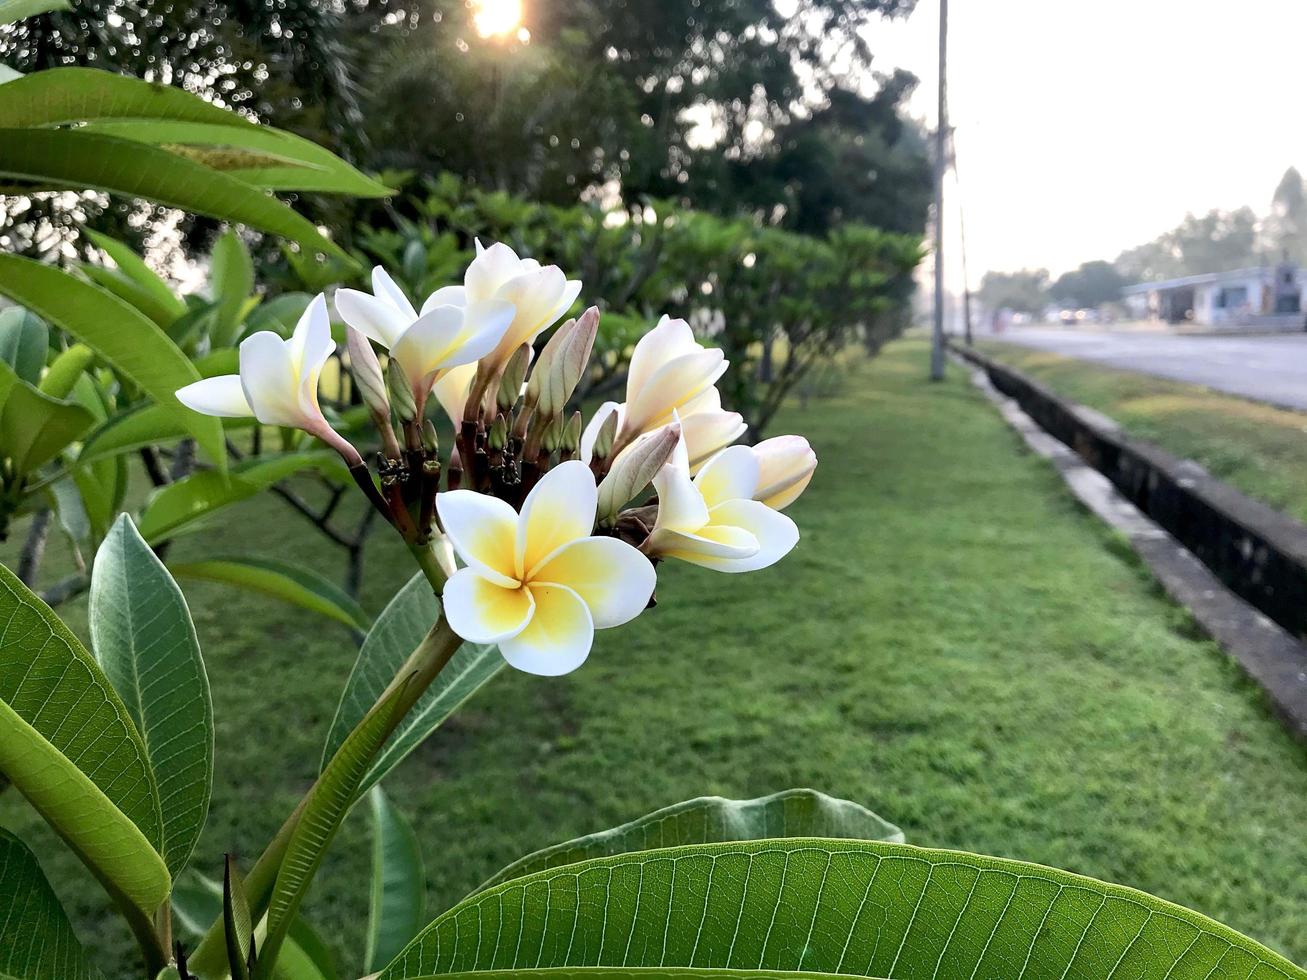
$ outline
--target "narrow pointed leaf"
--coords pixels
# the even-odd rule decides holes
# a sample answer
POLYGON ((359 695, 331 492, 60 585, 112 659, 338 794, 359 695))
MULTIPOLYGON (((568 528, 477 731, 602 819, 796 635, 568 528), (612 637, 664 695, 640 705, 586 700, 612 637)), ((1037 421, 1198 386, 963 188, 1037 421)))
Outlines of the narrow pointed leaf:
POLYGON ((0 564, 0 769, 106 885, 148 914, 167 896, 171 880, 161 856, 162 820, 158 792, 143 743, 128 712, 97 664, 49 609, 6 568, 0 564))
POLYGON ((254 285, 253 263, 244 243, 234 230, 229 230, 216 241, 211 258, 211 291, 215 306, 211 328, 212 343, 217 347, 227 347, 234 343, 240 333, 245 301, 253 291, 254 285))
MULTIPOLYGON (((322 235, 312 223, 263 190, 161 148, 75 129, 0 129, 0 175, 34 182, 45 188, 93 189, 152 201, 218 219, 233 221, 295 241, 308 248, 347 259, 347 253, 322 235)), ((4 91, 0 91, 0 118, 3 113, 4 91)))
POLYGON ((19 839, 0 828, 0 976, 17 980, 90 980, 99 976, 76 937, 63 909, 45 877, 34 855, 19 839))
MULTIPOLYGON (((439 605, 425 577, 420 574, 408 582, 380 614, 361 647, 327 736, 322 763, 323 767, 378 698, 439 616, 439 605)), ((504 667, 504 661, 496 646, 465 643, 414 706, 384 747, 362 785, 361 792, 372 787, 405 758, 467 699, 504 667)))
POLYGON ((89 347, 156 402, 173 413, 217 465, 224 469, 226 457, 220 420, 194 413, 175 399, 176 390, 201 378, 194 366, 158 326, 133 307, 104 290, 78 280, 62 271, 19 256, 0 255, 0 293, 27 307, 89 347))
POLYGON ((159 304, 149 292, 115 268, 83 262, 77 264, 78 270, 94 284, 110 292, 145 315, 153 322, 164 330, 168 330, 180 317, 166 307, 159 304))
POLYGON ((6 362, 19 378, 33 385, 39 383, 49 347, 49 331, 47 326, 39 317, 27 310, 15 307, 0 311, 0 361, 6 362))
POLYGON ((249 903, 240 877, 229 854, 224 867, 222 910, 227 947, 228 966, 232 980, 248 980, 254 929, 249 903))
POLYGON ((163 819, 164 857, 174 877, 186 866, 206 819, 213 782, 214 721, 209 684, 186 600, 168 572, 125 514, 120 516, 96 554, 91 581, 89 615, 95 656, 129 710, 141 733, 159 789, 163 819))
POLYGON ((903 843, 905 837, 900 829, 862 806, 809 789, 793 789, 750 800, 732 800, 719 797, 701 797, 663 808, 623 825, 540 850, 507 866, 479 887, 479 891, 513 878, 592 858, 690 844, 805 837, 875 840, 903 843))
POLYGON ((420 845, 410 824, 393 806, 379 786, 374 786, 369 794, 373 841, 373 854, 365 969, 369 973, 379 970, 392 960, 422 927, 425 908, 425 874, 420 845))
POLYGON ((256 124, 237 114, 221 108, 183 90, 104 70, 80 67, 61 67, 34 73, 15 80, 0 96, 0 127, 29 127, 117 118, 189 120, 243 128, 258 128, 256 124))
POLYGON ((367 630, 370 619, 356 600, 332 582, 301 563, 251 556, 236 557, 216 557, 195 562, 173 563, 169 567, 173 574, 180 577, 220 582, 249 589, 310 610, 353 628, 367 630))
POLYGON ((1193 980, 1209 977, 1304 978, 1307 974, 1265 947, 1204 916, 1126 887, 1019 861, 880 842, 795 839, 686 846, 596 859, 508 881, 471 897, 436 920, 382 973, 382 980, 395 980, 470 971, 590 966, 798 971, 884 978, 1041 976, 1083 980, 1130 976, 1193 980))
POLYGON ((391 715, 401 700, 407 683, 402 681, 349 736, 322 773, 309 796, 289 841, 279 869, 267 910, 267 931, 256 975, 260 980, 271 977, 278 953, 312 881, 345 816, 358 797, 360 785, 393 723, 391 715))
POLYGON ((186 303, 172 291, 167 282, 149 268, 145 261, 127 245, 109 236, 84 228, 83 233, 115 263, 118 272, 136 284, 164 311, 174 320, 187 313, 186 303))

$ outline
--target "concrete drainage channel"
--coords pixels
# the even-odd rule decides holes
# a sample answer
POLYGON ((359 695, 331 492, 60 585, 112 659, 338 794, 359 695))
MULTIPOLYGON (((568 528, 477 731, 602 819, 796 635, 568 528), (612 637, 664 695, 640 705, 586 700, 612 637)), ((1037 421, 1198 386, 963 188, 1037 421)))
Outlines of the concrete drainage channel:
POLYGON ((972 378, 1034 452, 1050 460, 1075 495, 1096 515, 1123 534, 1172 598, 1189 609, 1197 622, 1266 692, 1273 707, 1296 736, 1307 741, 1307 647, 1297 638, 1307 633, 1307 527, 1214 479, 1195 463, 1172 456, 1160 448, 1125 435, 1111 419, 1082 406, 1065 401, 1029 377, 974 350, 953 347, 954 357, 975 367, 972 378))

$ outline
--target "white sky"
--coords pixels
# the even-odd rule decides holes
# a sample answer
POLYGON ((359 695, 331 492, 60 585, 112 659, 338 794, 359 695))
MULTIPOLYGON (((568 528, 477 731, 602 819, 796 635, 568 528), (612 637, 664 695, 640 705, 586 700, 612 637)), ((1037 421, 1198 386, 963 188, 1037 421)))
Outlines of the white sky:
MULTIPOLYGON (((945 236, 948 280, 959 285, 956 202, 965 201, 969 273, 974 285, 987 270, 1048 266, 1055 275, 1088 259, 1109 258, 1176 225, 1187 213, 1249 205, 1262 215, 1286 166, 1307 170, 1307 0, 950 0, 949 109, 956 136, 960 186, 949 183, 945 236)), ((911 105, 915 115, 935 119, 939 0, 922 0, 907 21, 880 22, 868 30, 878 70, 905 67, 923 79, 911 105)))

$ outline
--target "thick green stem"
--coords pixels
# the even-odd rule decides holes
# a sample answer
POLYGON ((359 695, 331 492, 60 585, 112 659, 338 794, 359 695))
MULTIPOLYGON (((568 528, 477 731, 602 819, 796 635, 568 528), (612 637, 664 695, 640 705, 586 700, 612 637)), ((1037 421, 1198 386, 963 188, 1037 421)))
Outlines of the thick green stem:
MULTIPOLYGON (((403 694, 394 704, 385 706, 391 713, 385 737, 389 737, 461 646, 462 640, 450 628, 442 615, 398 671, 356 729, 381 708, 396 687, 408 680, 403 694)), ((301 814, 316 786, 315 782, 248 872, 244 884, 253 917, 257 921, 266 911, 286 850, 301 814)), ((211 926, 189 959, 190 970, 198 976, 218 978, 226 976, 225 959, 225 931, 220 917, 211 926)))

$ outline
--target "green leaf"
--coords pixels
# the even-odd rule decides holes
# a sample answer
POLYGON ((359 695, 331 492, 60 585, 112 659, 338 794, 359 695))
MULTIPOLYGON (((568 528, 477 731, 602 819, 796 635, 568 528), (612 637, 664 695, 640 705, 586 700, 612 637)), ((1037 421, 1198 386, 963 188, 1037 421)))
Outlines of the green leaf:
POLYGON ((128 712, 97 664, 53 613, 5 567, 0 564, 0 768, 113 894, 121 896, 148 915, 167 897, 171 878, 158 852, 162 843, 162 820, 159 796, 143 743, 128 712))
POLYGON ((67 477, 52 484, 49 489, 62 528, 77 548, 88 553, 92 550, 91 541, 93 526, 82 496, 81 489, 75 478, 67 477))
POLYGON ((0 455, 10 458, 15 474, 28 474, 54 458, 95 423, 92 414, 80 405, 49 397, 16 376, 8 363, 0 359, 0 455))
POLYGON ((19 839, 0 828, 0 975, 15 980, 90 980, 100 975, 91 965, 69 922, 63 909, 45 877, 34 855, 19 839))
POLYGON ((254 927, 250 907, 240 875, 236 870, 231 855, 226 855, 224 869, 222 913, 227 947, 227 957, 231 980, 249 980, 253 961, 254 927))
POLYGON ((91 123, 85 129, 115 137, 160 145, 170 144, 257 152, 287 165, 236 170, 233 174, 247 183, 273 190, 327 192, 363 197, 390 196, 393 190, 366 175, 318 145, 289 133, 268 127, 234 129, 229 125, 191 122, 126 119, 91 123))
MULTIPOLYGON (((426 579, 420 573, 408 582, 380 614, 364 642, 345 687, 327 737, 322 764, 324 768, 349 733, 372 706, 439 617, 440 607, 426 579)), ((496 646, 465 643, 424 693, 385 746, 360 789, 369 789, 383 778, 475 692, 503 668, 504 662, 496 646)))
POLYGON ((168 330, 177 319, 167 308, 159 305, 146 290, 118 270, 107 266, 81 262, 76 264, 76 268, 94 284, 110 292, 138 310, 163 329, 168 330))
POLYGON ((456 972, 411 979, 416 980, 435 980, 437 975, 442 980, 835 980, 848 974, 831 974, 802 971, 701 969, 680 967, 564 967, 546 968, 530 967, 481 971, 456 972))
POLYGON ((210 287, 216 306, 211 331, 212 344, 217 347, 229 347, 240 334, 244 304, 254 289, 254 272, 251 257, 239 235, 233 230, 229 230, 216 241, 211 257, 211 276, 210 287))
POLYGON ((19 307, 0 310, 0 361, 6 362, 22 380, 34 385, 39 383, 49 347, 49 333, 47 325, 38 317, 29 311, 19 307))
POLYGON ((8 24, 49 12, 71 10, 68 0, 0 0, 0 25, 8 24))
POLYGON ((221 108, 183 90, 104 70, 76 67, 60 67, 33 73, 9 83, 0 95, 0 127, 31 127, 119 118, 142 120, 166 119, 210 123, 237 128, 256 129, 258 125, 237 114, 221 108))
POLYGON ((169 566, 175 576, 220 582, 250 589, 318 613, 350 627, 365 630, 369 627, 369 618, 358 602, 328 579, 300 563, 252 556, 246 557, 213 557, 196 562, 174 563, 169 566))
POLYGON ((395 720, 391 716, 402 705, 404 692, 410 677, 397 685, 346 739, 320 776, 304 805, 281 862, 267 910, 267 933, 256 973, 260 980, 270 977, 280 949, 316 872, 347 813, 358 797, 360 785, 395 720))
POLYGON ((371 973, 379 970, 392 960, 417 933, 422 925, 425 906, 425 874, 420 845, 411 826, 389 801, 378 784, 368 793, 372 820, 373 854, 365 971, 371 973))
POLYGON ((114 262, 121 274, 140 288, 167 317, 170 322, 186 314, 187 307, 184 301, 173 293, 167 282, 150 269, 144 260, 125 244, 103 234, 84 228, 83 233, 114 262))
POLYGON ((109 293, 35 261, 11 255, 0 255, 0 293, 27 307, 87 345, 157 403, 172 411, 220 469, 225 468, 226 456, 220 420, 192 412, 175 399, 176 390, 201 378, 194 366, 158 326, 128 304, 109 293))
MULTIPOLYGON (((317 230, 316 226, 271 195, 243 181, 167 151, 141 143, 74 129, 0 129, 0 175, 35 182, 42 188, 92 189, 148 200, 219 219, 233 221, 299 242, 309 248, 347 259, 347 253, 317 230)), ((3 116, 3 98, 12 82, 0 89, 0 116, 3 116)))
POLYGON ((87 369, 94 359, 94 352, 84 344, 77 343, 70 346, 55 357, 38 386, 39 390, 50 397, 62 399, 68 397, 78 379, 87 369))
POLYGON ((809 789, 793 789, 750 800, 732 800, 719 797, 701 797, 663 808, 626 824, 537 851, 507 866, 478 888, 477 892, 511 879, 597 857, 691 844, 806 837, 875 840, 903 843, 903 831, 862 806, 809 789))
POLYGON ((288 338, 300 317, 313 298, 309 294, 300 292, 291 292, 282 294, 262 304, 245 319, 246 334, 259 330, 270 330, 288 338))
POLYGON ((142 736, 159 789, 163 818, 163 854, 172 875, 178 875, 191 856, 207 816, 213 778, 214 722, 209 685, 196 634, 185 599, 166 568, 137 532, 129 516, 121 514, 96 554, 90 587, 89 616, 95 656, 126 705, 142 736))
POLYGON ((272 455, 244 461, 233 468, 229 477, 210 471, 198 472, 159 489, 151 498, 140 519, 138 530, 147 542, 155 543, 227 506, 248 498, 276 482, 302 470, 327 467, 339 458, 328 450, 312 450, 306 452, 272 455))
POLYGON ((111 417, 87 437, 78 456, 79 463, 86 463, 110 457, 151 445, 182 438, 188 431, 175 412, 162 405, 144 404, 111 417))
POLYGON ((571 966, 676 967, 841 974, 868 977, 1060 977, 1098 980, 1109 975, 1186 980, 1217 976, 1305 978, 1307 974, 1271 951, 1204 916, 1131 889, 1024 862, 882 842, 794 839, 696 845, 590 860, 504 883, 465 900, 431 924, 382 974, 382 980, 469 971, 571 966))

